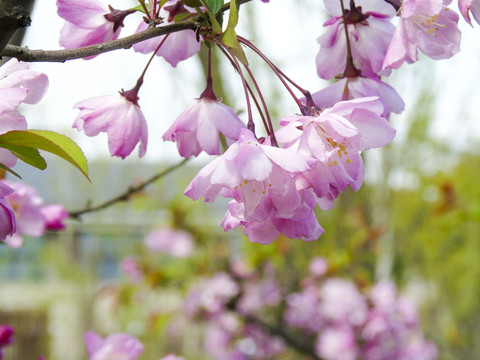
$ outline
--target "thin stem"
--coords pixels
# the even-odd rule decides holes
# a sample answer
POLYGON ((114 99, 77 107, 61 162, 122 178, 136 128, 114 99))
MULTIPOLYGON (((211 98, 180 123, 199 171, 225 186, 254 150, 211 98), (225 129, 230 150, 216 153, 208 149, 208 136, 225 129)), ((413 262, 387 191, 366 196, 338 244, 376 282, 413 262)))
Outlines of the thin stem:
POLYGON ((146 65, 140 77, 142 80, 143 81, 144 76, 153 59, 161 47, 169 36, 171 34, 167 34, 161 41, 151 56, 146 65))
POLYGON ((144 1, 138 0, 138 1, 142 7, 145 12, 146 15, 149 20, 151 19, 151 16, 146 6, 144 1))
POLYGON ((212 50, 209 46, 208 51, 207 68, 206 83, 207 83, 205 89, 200 96, 201 99, 217 100, 216 96, 213 90, 212 66, 212 50))
POLYGON ((266 127, 267 134, 271 136, 271 139, 272 145, 278 147, 278 144, 275 137, 274 130, 270 115, 265 101, 257 82, 250 69, 247 65, 244 65, 245 69, 246 69, 259 97, 263 107, 267 121, 268 125, 268 127, 266 127))
POLYGON ((151 178, 137 186, 131 186, 123 193, 107 201, 96 206, 89 206, 83 209, 69 212, 69 216, 76 219, 85 214, 88 213, 97 211, 102 210, 122 201, 126 201, 135 194, 141 191, 146 187, 164 177, 178 168, 184 165, 189 159, 185 159, 180 162, 170 167, 151 177, 151 178))
POLYGON ((346 17, 346 13, 344 5, 343 0, 340 0, 341 7, 342 11, 342 17, 344 26, 345 38, 346 36, 347 56, 346 65, 343 76, 346 77, 357 77, 359 74, 359 72, 354 65, 353 59, 349 34, 347 21, 346 17))
POLYGON ((260 50, 249 41, 244 38, 240 36, 237 36, 239 42, 244 44, 254 51, 258 55, 262 58, 277 76, 282 83, 290 94, 302 112, 303 112, 304 105, 300 101, 288 84, 286 83, 285 78, 293 85, 303 93, 307 91, 300 87, 281 72, 260 50))
POLYGON ((226 51, 231 57, 234 63, 234 67, 238 73, 241 79, 244 89, 246 100, 247 105, 248 119, 247 128, 252 131, 255 136, 255 125, 254 125, 249 94, 247 87, 247 83, 242 71, 240 65, 238 61, 227 46, 218 38, 214 38, 214 39, 218 46, 226 51))

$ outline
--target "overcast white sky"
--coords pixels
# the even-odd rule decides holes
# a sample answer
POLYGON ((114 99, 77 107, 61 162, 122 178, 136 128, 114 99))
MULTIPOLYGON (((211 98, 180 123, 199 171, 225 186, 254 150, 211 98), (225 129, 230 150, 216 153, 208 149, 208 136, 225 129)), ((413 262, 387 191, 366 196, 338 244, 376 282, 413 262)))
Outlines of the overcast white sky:
MULTIPOLYGON (((114 93, 123 88, 127 90, 133 87, 149 56, 136 54, 131 50, 120 50, 102 55, 92 60, 75 60, 63 64, 35 63, 31 67, 48 75, 50 80, 50 88, 44 100, 38 105, 24 107, 22 111, 27 117, 30 127, 55 130, 72 137, 84 150, 88 158, 109 157, 105 134, 91 139, 71 128, 74 119, 78 111, 71 108, 75 103, 86 98, 114 93)), ((435 135, 450 141, 453 133, 459 146, 468 145, 468 138, 478 139, 480 135, 480 123, 477 109, 480 104, 480 41, 480 25, 473 29, 460 19, 463 39, 461 53, 448 60, 437 62, 429 61, 429 67, 435 67, 435 72, 418 74, 421 64, 405 65, 397 76, 401 86, 397 89, 407 104, 407 111, 412 111, 411 105, 416 92, 425 81, 431 81, 438 98, 437 125, 434 130, 435 135)), ((267 4, 256 0, 244 6, 243 11, 250 9, 263 19, 253 28, 241 18, 237 33, 251 39, 291 77, 304 87, 313 91, 319 90, 326 83, 316 75, 315 58, 318 48, 316 38, 322 33, 322 24, 325 18, 320 1, 302 0, 272 0, 267 4)), ((176 149, 173 143, 164 143, 161 137, 179 113, 192 103, 204 88, 204 79, 197 59, 193 58, 181 63, 174 69, 161 58, 157 58, 149 69, 146 81, 140 93, 140 104, 149 124, 149 147, 145 159, 149 161, 177 161, 176 149)), ((59 32, 63 22, 56 14, 55 0, 41 0, 32 15, 33 21, 24 42, 32 49, 58 49, 59 32)), ((276 93, 267 101, 282 103, 284 116, 297 111, 295 105, 279 86, 280 95, 276 93)), ((225 69, 228 75, 227 82, 235 93, 231 98, 241 98, 241 87, 237 76, 229 69, 225 69)), ((142 16, 135 14, 128 17, 121 36, 133 33, 142 16)), ((109 2, 116 8, 125 9, 136 2, 127 0, 113 0, 109 2)), ((260 81, 270 75, 264 67, 259 67, 256 73, 260 81)), ((402 118, 398 117, 394 122, 398 129, 398 138, 402 136, 402 118)), ((137 159, 136 149, 129 158, 137 159)))

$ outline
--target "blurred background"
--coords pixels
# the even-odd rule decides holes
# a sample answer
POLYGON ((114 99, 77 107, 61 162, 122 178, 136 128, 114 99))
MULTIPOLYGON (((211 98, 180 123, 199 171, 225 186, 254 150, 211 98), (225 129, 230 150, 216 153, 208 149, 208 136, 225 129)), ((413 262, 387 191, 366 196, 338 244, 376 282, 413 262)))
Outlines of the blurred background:
MULTIPOLYGON (((208 157, 200 157, 168 175, 130 200, 68 222, 67 231, 50 233, 39 239, 27 239, 21 249, 0 248, 0 323, 13 325, 16 331, 15 342, 5 349, 5 360, 46 358, 53 360, 86 359, 83 332, 93 330, 104 336, 118 332, 128 332, 140 338, 146 349, 141 359, 156 359, 171 351, 190 359, 210 359, 203 347, 204 326, 200 321, 193 324, 184 317, 184 297, 193 283, 220 271, 229 271, 233 260, 241 257, 249 268, 260 269, 270 265, 280 277, 279 285, 284 296, 299 289, 301 280, 308 274, 308 264, 315 255, 325 258, 329 265, 328 275, 350 279, 360 289, 367 289, 380 279, 390 279, 418 305, 424 336, 438 347, 439 359, 480 359, 480 182, 480 164, 478 154, 480 131, 477 106, 480 102, 479 78, 480 45, 474 40, 478 29, 465 26, 461 20, 462 52, 450 60, 435 62, 425 58, 394 73, 388 80, 405 100, 406 111, 390 120, 397 130, 395 141, 383 149, 366 152, 364 158, 367 171, 365 184, 357 193, 348 189, 328 212, 318 212, 319 221, 326 231, 318 241, 310 243, 280 237, 274 244, 267 246, 251 243, 237 230, 225 233, 219 225, 227 204, 219 200, 212 204, 196 203, 183 196, 184 189, 208 157), (142 240, 156 226, 188 231, 194 238, 194 253, 186 259, 149 252, 142 240), (134 259, 143 274, 137 279, 120 264, 129 257, 134 259)), ((22 109, 31 127, 56 130, 74 138, 86 152, 93 184, 84 180, 69 165, 47 156, 48 168, 44 173, 18 164, 15 169, 26 183, 34 186, 47 203, 62 202, 70 212, 110 199, 180 160, 173 144, 164 144, 160 137, 180 112, 194 101, 203 89, 202 55, 183 62, 175 70, 159 58, 142 89, 140 103, 150 126, 149 151, 145 160, 135 160, 135 153, 126 161, 109 158, 105 137, 88 138, 70 128, 76 113, 71 109, 74 103, 88 97, 107 94, 132 86, 143 68, 146 58, 130 50, 111 53, 89 61, 78 60, 62 64, 32 64, 32 68, 49 74, 51 86, 46 98, 38 105, 22 109)), ((326 85, 315 73, 316 40, 327 17, 320 3, 309 1, 272 1, 268 4, 257 2, 243 6, 239 34, 251 39, 276 63, 303 86, 315 91, 326 85)), ((58 48, 58 33, 63 21, 55 19, 55 4, 53 0, 36 7, 32 15, 33 23, 23 41, 31 48, 58 48)), ((296 111, 294 105, 263 64, 252 58, 251 62, 265 91, 272 113, 278 118, 296 111)), ((220 62, 224 82, 216 82, 217 90, 235 110, 244 110, 239 82, 232 70, 220 62)), ((302 355, 290 349, 280 359, 298 359, 302 355)), ((123 35, 136 29, 137 22, 127 23, 123 35)), ((119 1, 116 8, 128 7, 133 2, 119 1)))

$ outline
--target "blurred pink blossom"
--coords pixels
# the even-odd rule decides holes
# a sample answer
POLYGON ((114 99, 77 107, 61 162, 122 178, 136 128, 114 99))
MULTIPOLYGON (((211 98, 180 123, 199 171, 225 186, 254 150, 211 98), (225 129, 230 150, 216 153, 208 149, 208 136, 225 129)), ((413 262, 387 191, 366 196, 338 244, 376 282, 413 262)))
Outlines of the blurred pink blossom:
POLYGON ((41 212, 44 216, 46 220, 46 230, 62 230, 66 228, 64 221, 66 219, 70 216, 62 204, 51 204, 41 208, 41 212))
POLYGON ((13 338, 14 332, 13 327, 9 326, 11 325, 0 324, 0 360, 4 359, 3 358, 3 348, 13 342, 13 338))
POLYGON ((144 243, 147 248, 153 252, 167 254, 173 257, 186 257, 192 254, 193 250, 193 239, 191 234, 185 231, 168 228, 158 228, 149 233, 144 239, 144 243))
POLYGON ((89 360, 134 360, 138 359, 144 349, 144 347, 138 339, 126 333, 121 333, 110 335, 103 339, 94 332, 86 332, 84 337, 89 357, 89 360))

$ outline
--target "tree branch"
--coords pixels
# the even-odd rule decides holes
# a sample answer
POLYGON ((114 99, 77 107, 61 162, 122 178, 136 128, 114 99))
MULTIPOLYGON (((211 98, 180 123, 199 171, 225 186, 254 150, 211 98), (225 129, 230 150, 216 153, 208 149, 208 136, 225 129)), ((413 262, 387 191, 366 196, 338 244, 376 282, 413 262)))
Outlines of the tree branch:
POLYGON ((128 49, 134 44, 151 38, 188 29, 195 30, 198 25, 192 20, 164 26, 152 28, 146 30, 120 39, 98 44, 74 49, 56 50, 31 50, 27 47, 22 47, 11 45, 7 45, 1 56, 6 56, 16 58, 21 61, 34 62, 63 62, 70 60, 82 58, 120 49, 128 49))
POLYGON ((141 191, 146 187, 151 184, 167 175, 178 168, 185 164, 189 159, 185 159, 180 162, 170 167, 151 177, 151 178, 137 186, 131 186, 123 193, 105 202, 95 206, 88 206, 84 209, 69 212, 69 217, 77 219, 82 215, 88 213, 97 211, 102 210, 115 204, 119 202, 128 200, 132 195, 141 191))
MULTIPOLYGON (((134 44, 151 38, 184 30, 195 30, 200 26, 198 22, 203 20, 198 14, 188 20, 177 23, 148 29, 144 31, 119 39, 107 42, 79 48, 60 50, 31 50, 27 47, 22 47, 11 45, 7 45, 4 50, 0 47, 0 57, 4 56, 16 58, 21 61, 34 62, 60 62, 92 56, 111 51, 121 49, 128 49, 134 44)), ((230 2, 223 6, 221 11, 224 12, 230 8, 230 2)), ((238 4, 246 3, 252 0, 237 0, 238 4)))
POLYGON ((30 11, 33 4, 34 0, 0 0, 0 54, 4 48, 5 48, 17 29, 24 28, 30 25, 31 21, 30 16, 30 11))

